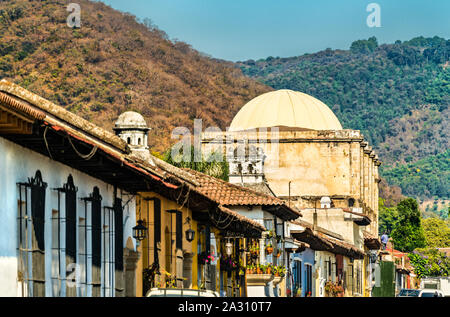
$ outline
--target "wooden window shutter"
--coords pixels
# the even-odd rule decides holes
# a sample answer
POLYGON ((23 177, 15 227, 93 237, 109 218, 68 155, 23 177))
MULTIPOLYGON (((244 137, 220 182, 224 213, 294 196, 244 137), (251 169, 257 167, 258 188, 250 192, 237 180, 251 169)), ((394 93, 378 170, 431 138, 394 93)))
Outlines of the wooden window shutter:
POLYGON ((153 199, 154 205, 154 257, 155 263, 159 263, 158 252, 158 243, 161 242, 161 203, 160 199, 156 198, 153 199))
MULTIPOLYGON (((77 247, 77 231, 76 194, 77 190, 73 183, 73 179, 72 175, 69 175, 67 183, 63 187, 63 192, 65 193, 66 223, 66 247, 65 245, 66 253, 66 269, 70 268, 72 263, 76 263, 77 247)), ((76 286, 70 286, 67 282, 66 293, 66 297, 72 297, 76 296, 76 286)), ((73 272, 69 269, 66 273, 66 277, 73 272)))
POLYGON ((177 211, 176 214, 176 249, 178 249, 182 250, 183 232, 182 233, 183 228, 182 217, 182 213, 181 211, 177 211))
POLYGON ((101 202, 102 198, 100 195, 98 187, 94 187, 93 192, 91 195, 91 213, 92 235, 92 297, 99 297, 101 294, 101 268, 102 250, 101 243, 102 239, 101 216, 101 202))
POLYGON ((29 179, 29 183, 31 190, 31 208, 32 252, 32 295, 35 297, 45 297, 45 239, 44 229, 45 219, 45 198, 47 183, 43 182, 41 172, 37 170, 34 178, 29 179))
POLYGON ((120 198, 116 198, 114 206, 114 221, 115 233, 114 237, 115 263, 115 296, 119 297, 123 295, 125 287, 124 282, 124 276, 123 253, 123 212, 122 201, 120 198))

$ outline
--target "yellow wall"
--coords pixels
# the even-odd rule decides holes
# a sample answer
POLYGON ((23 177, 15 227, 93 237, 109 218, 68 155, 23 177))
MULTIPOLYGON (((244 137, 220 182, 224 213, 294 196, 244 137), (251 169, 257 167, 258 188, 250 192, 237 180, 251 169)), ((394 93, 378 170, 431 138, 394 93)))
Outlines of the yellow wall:
MULTIPOLYGON (((154 201, 144 201, 145 198, 158 198, 161 202, 161 242, 159 246, 159 261, 161 273, 165 270, 172 274, 176 274, 176 247, 175 242, 170 247, 170 238, 175 241, 176 238, 176 218, 175 214, 170 214, 165 210, 178 210, 182 211, 182 219, 183 225, 182 234, 183 240, 182 244, 183 248, 183 253, 193 253, 196 255, 197 236, 197 224, 192 218, 192 211, 186 207, 182 207, 175 202, 168 199, 158 194, 151 192, 140 193, 137 199, 136 218, 144 220, 145 225, 148 229, 147 238, 140 242, 138 249, 141 255, 137 265, 136 292, 137 296, 142 296, 143 288, 143 278, 142 273, 144 268, 148 267, 154 263, 154 216, 153 212, 154 208, 154 201), (185 236, 185 231, 189 229, 189 224, 185 223, 188 216, 191 220, 191 227, 196 233, 194 241, 188 242, 185 236), (170 249, 172 249, 172 256, 170 262, 170 249), (168 236, 166 233, 166 228, 169 232, 168 236)), ((192 283, 196 282, 196 256, 192 267, 192 283)), ((163 277, 160 281, 164 281, 163 277)))

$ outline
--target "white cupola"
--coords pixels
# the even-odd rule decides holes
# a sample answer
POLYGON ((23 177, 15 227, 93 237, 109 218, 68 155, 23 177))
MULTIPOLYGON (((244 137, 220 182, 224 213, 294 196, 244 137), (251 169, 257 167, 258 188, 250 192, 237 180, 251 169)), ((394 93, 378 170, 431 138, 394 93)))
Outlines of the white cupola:
POLYGON ((113 129, 118 136, 126 142, 132 151, 148 151, 148 133, 149 129, 145 120, 143 116, 136 112, 128 111, 121 114, 118 118, 113 129))

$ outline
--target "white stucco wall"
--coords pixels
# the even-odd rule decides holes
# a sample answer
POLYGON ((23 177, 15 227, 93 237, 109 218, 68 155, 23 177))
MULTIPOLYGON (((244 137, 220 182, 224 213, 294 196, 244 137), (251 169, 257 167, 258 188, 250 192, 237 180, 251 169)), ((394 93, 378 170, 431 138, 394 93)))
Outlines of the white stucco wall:
MULTIPOLYGON (((66 182, 70 173, 73 177, 74 183, 78 188, 77 197, 77 217, 84 217, 84 202, 79 198, 88 197, 92 192, 95 185, 99 188, 102 199, 102 206, 112 207, 114 202, 113 191, 113 186, 56 161, 20 146, 0 137, 0 213, 1 217, 0 226, 0 296, 18 296, 17 270, 18 242, 18 199, 19 192, 17 182, 27 182, 28 178, 34 177, 37 170, 41 170, 43 181, 48 184, 46 191, 45 218, 45 257, 46 267, 45 271, 46 281, 46 296, 52 296, 51 278, 52 248, 52 209, 58 209, 57 192, 52 188, 61 188, 66 182)), ((124 209, 124 236, 123 247, 132 233, 131 229, 136 223, 135 202, 133 198, 124 209)), ((118 188, 118 194, 124 204, 132 197, 118 188)))

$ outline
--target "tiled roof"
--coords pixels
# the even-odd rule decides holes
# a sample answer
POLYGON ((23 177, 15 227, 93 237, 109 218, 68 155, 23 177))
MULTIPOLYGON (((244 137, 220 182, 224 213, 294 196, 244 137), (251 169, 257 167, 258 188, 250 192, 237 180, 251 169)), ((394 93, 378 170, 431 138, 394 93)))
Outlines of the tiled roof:
POLYGON ((287 206, 284 201, 276 197, 261 193, 245 187, 235 185, 230 183, 196 171, 185 168, 185 170, 194 175, 200 186, 198 190, 220 204, 226 206, 282 206, 289 209, 293 213, 302 216, 299 212, 292 209, 287 206))
MULTIPOLYGON (((144 175, 172 190, 176 190, 186 181, 193 185, 193 190, 199 192, 203 199, 218 204, 217 209, 230 216, 234 222, 240 222, 246 225, 245 229, 259 233, 266 230, 262 225, 227 208, 197 189, 201 188, 196 180, 202 178, 200 172, 194 176, 190 171, 183 170, 169 164, 149 154, 147 158, 142 158, 131 154, 128 145, 120 138, 112 133, 101 128, 33 93, 17 85, 1 79, 0 84, 0 106, 10 111, 18 112, 34 120, 42 121, 45 126, 52 130, 65 133, 72 138, 99 149, 106 155, 120 162, 119 168, 130 168, 139 174, 144 175)), ((129 178, 137 176, 129 174, 129 178)))
POLYGON ((66 130, 75 130, 82 131, 84 137, 90 136, 98 141, 106 143, 123 153, 129 153, 130 151, 125 141, 112 133, 103 129, 65 109, 29 91, 22 87, 3 79, 0 82, 0 100, 6 102, 9 106, 29 115, 38 120, 44 120, 52 125, 59 125, 64 124, 66 130))

